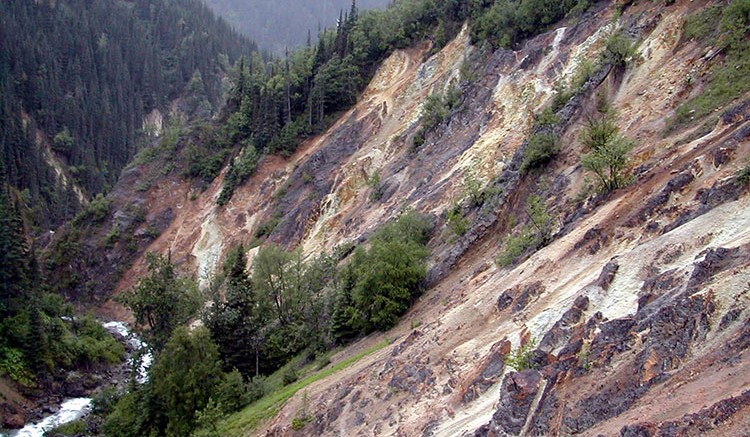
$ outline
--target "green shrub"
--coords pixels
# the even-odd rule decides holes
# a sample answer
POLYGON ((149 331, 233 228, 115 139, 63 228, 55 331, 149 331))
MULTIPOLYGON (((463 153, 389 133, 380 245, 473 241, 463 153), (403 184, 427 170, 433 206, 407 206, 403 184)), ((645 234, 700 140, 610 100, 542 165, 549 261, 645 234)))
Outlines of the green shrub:
MULTIPOLYGON (((544 200, 540 197, 536 195, 531 195, 528 200, 527 207, 528 224, 516 235, 510 235, 506 238, 504 251, 498 257, 496 261, 498 265, 505 267, 513 264, 525 253, 531 249, 537 249, 549 243, 552 229, 553 218, 547 210, 544 200)), ((508 227, 511 228, 515 220, 510 218, 508 227)))
POLYGON ((505 361, 507 365, 517 371, 521 371, 535 368, 531 360, 533 352, 536 346, 536 341, 533 337, 524 345, 512 352, 507 356, 505 361))
POLYGON ((105 416, 110 413, 120 398, 120 394, 115 387, 109 386, 104 388, 95 395, 92 400, 92 412, 101 416, 105 416))
POLYGON ((463 187, 463 191, 472 206, 481 206, 484 202, 486 194, 482 189, 482 183, 476 176, 472 170, 468 170, 464 176, 463 187))
POLYGON ((514 235, 510 235, 506 238, 505 249, 498 257, 497 262, 500 266, 506 267, 511 265, 530 248, 536 245, 536 239, 532 233, 524 229, 520 234, 514 235))
POLYGON ((371 188, 371 192, 370 197, 373 201, 379 201, 382 197, 384 193, 384 187, 381 181, 380 172, 376 169, 367 179, 367 185, 371 188))
POLYGON ((87 220, 94 223, 101 223, 109 215, 111 207, 111 201, 101 193, 99 193, 90 201, 89 205, 74 218, 73 224, 77 226, 82 225, 87 220))
POLYGON ((524 157, 520 167, 520 172, 524 174, 533 168, 541 167, 553 159, 559 152, 559 144, 558 137, 551 133, 536 133, 532 135, 524 152, 524 157))
POLYGON ((736 176, 736 180, 739 184, 746 185, 750 184, 750 164, 748 164, 737 172, 736 176))
POLYGON ((581 157, 581 163, 585 169, 594 173, 599 180, 601 189, 605 191, 611 191, 624 186, 627 181, 623 173, 629 162, 627 155, 634 148, 635 143, 619 133, 619 128, 616 124, 615 112, 607 108, 602 116, 589 119, 582 133, 581 141, 590 151, 581 157))
POLYGON ((556 115, 556 114, 552 107, 547 107, 540 113, 535 117, 535 126, 544 127, 551 127, 557 125, 560 121, 560 117, 556 115))
POLYGON ((706 8, 695 14, 686 17, 683 28, 683 34, 685 38, 690 39, 703 40, 713 34, 719 28, 722 12, 722 7, 718 5, 714 5, 706 8))
POLYGON ((0 352, 4 352, 4 356, 0 358, 0 374, 4 374, 8 376, 13 380, 24 386, 29 387, 33 386, 35 383, 35 378, 24 358, 24 355, 22 351, 18 349, 8 348, 3 348, 0 352))
POLYGON ((626 35, 622 32, 617 32, 608 38, 605 49, 601 56, 604 63, 610 63, 616 66, 623 67, 637 57, 637 48, 635 43, 626 35))
POLYGON ((260 239, 269 236, 275 229, 281 221, 282 216, 278 214, 274 214, 269 220, 260 224, 256 230, 254 237, 260 239))
POLYGON ((223 206, 227 204, 231 198, 236 188, 244 182, 256 169, 260 159, 260 155, 252 144, 247 144, 236 158, 230 163, 230 167, 224 180, 222 190, 217 201, 218 206, 223 206))
POLYGON ((113 247, 116 242, 119 241, 120 237, 120 229, 119 225, 115 225, 110 231, 106 237, 105 241, 105 245, 108 249, 109 248, 113 247))
POLYGON ((83 420, 77 420, 58 426, 50 430, 45 432, 44 436, 71 436, 83 434, 87 431, 87 423, 83 420))
POLYGON ((75 147, 75 140, 66 126, 65 128, 54 136, 52 143, 52 149, 56 152, 68 156, 72 152, 75 147))
POLYGON ((458 204, 454 204, 454 206, 448 210, 447 215, 446 221, 449 227, 454 234, 458 236, 462 236, 468 231, 469 227, 469 220, 463 216, 462 207, 458 204))
POLYGON ((424 129, 429 130, 435 127, 447 119, 453 109, 459 106, 461 98, 461 89, 453 85, 444 93, 435 92, 428 97, 422 110, 422 114, 420 120, 424 129))
POLYGON ((727 6, 719 6, 708 9, 687 19, 685 25, 685 35, 720 46, 724 49, 724 57, 715 57, 716 64, 711 71, 706 86, 701 94, 691 99, 677 108, 675 119, 667 126, 670 130, 678 126, 713 113, 715 109, 721 107, 738 98, 750 90, 750 39, 747 34, 750 30, 750 0, 734 0, 727 6), (721 16, 720 22, 717 17, 720 12, 721 16))
POLYGON ((412 142, 412 150, 415 151, 421 147, 424 144, 426 132, 424 127, 420 127, 419 129, 414 136, 412 142))
POLYGON ((298 376, 295 370, 292 367, 288 367, 282 376, 283 385, 288 385, 298 380, 298 376))

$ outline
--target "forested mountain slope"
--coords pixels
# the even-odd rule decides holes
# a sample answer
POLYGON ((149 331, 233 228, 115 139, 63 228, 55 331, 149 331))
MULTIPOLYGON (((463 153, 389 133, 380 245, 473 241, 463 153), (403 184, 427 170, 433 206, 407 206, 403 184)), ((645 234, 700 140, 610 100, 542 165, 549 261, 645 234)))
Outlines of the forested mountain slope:
POLYGON ((147 141, 147 134, 159 131, 173 108, 186 116, 211 115, 224 100, 222 81, 232 64, 242 55, 250 55, 255 49, 254 44, 234 32, 198 0, 82 1, 9 1, 0 4, 0 107, 2 180, 18 191, 23 204, 29 208, 38 229, 54 228, 70 218, 97 193, 108 191, 118 179, 121 169, 131 160, 139 146, 147 141), (176 109, 169 106, 180 96, 184 100, 176 109))
POLYGON ((131 389, 105 408, 102 429, 107 436, 368 435, 427 436, 582 435, 742 435, 749 426, 750 386, 748 291, 750 287, 750 73, 750 4, 747 0, 695 1, 520 1, 401 0, 384 11, 357 14, 287 60, 248 60, 237 67, 225 112, 217 119, 170 130, 130 164, 109 196, 94 203, 46 246, 44 267, 62 294, 96 308, 100 317, 140 321, 156 355, 150 382, 131 389), (212 303, 201 307, 193 280, 212 303), (193 318, 190 330, 177 326, 193 318))
MULTIPOLYGON (((275 411, 257 403, 217 424, 226 435, 255 432, 261 435, 613 435, 681 428, 688 434, 703 432, 708 421, 719 436, 741 432, 748 407, 746 292, 748 288, 747 88, 711 94, 742 56, 745 38, 731 41, 733 29, 718 11, 738 12, 741 36, 748 35, 742 1, 704 12, 711 2, 673 2, 601 3, 535 37, 523 30, 494 33, 490 23, 504 13, 477 19, 440 51, 431 52, 429 42, 396 51, 387 58, 353 108, 343 113, 325 132, 303 143, 288 159, 267 156, 224 206, 216 206, 226 172, 200 193, 179 180, 149 192, 149 203, 180 212, 148 249, 170 254, 207 284, 236 243, 244 243, 256 299, 265 299, 261 263, 267 262, 269 241, 314 257, 324 252, 359 267, 358 255, 347 257, 351 246, 380 246, 374 232, 409 207, 432 217, 425 289, 396 328, 361 340, 330 359, 332 367, 391 338, 394 343, 297 392, 274 419, 257 429, 257 419, 275 411), (483 38, 513 49, 493 49, 483 38), (694 28, 709 15, 710 28, 694 28), (718 53, 711 41, 725 41, 718 53)), ((364 307, 364 289, 382 297, 384 288, 368 288, 367 266, 312 293, 334 291, 333 305, 322 310, 333 336, 368 331, 367 321, 389 326, 364 307)), ((254 364, 254 341, 233 341, 216 331, 218 345, 254 364)), ((304 332, 315 333, 306 314, 315 307, 314 293, 299 302, 304 332)), ((137 262, 120 287, 147 273, 144 263, 137 262)), ((370 269, 381 269, 378 258, 366 258, 370 269)), ((398 308, 398 296, 383 297, 398 308)), ((260 357, 275 350, 266 343, 260 357)), ((241 301, 231 300, 226 308, 237 308, 241 301)))

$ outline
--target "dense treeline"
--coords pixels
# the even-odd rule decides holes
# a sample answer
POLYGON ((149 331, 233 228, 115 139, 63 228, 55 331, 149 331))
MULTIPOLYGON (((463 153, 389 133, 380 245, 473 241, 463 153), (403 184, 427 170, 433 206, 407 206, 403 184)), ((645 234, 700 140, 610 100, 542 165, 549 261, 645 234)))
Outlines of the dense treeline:
POLYGON ((65 380, 67 370, 91 370, 104 365, 119 362, 124 358, 125 348, 90 317, 75 317, 72 305, 64 303, 62 297, 49 291, 39 271, 35 255, 26 243, 17 203, 10 195, 7 186, 3 186, 0 192, 0 272, 0 375, 14 380, 22 389, 48 388, 65 380))
MULTIPOLYGON (((335 256, 323 255, 304 261, 300 251, 287 251, 273 244, 262 248, 254 258, 252 271, 248 271, 244 248, 240 245, 231 252, 216 283, 214 302, 203 316, 206 327, 190 332, 181 326, 199 307, 193 285, 177 276, 169 258, 151 256, 150 274, 122 298, 145 329, 140 333, 150 341, 155 360, 148 383, 135 386, 114 405, 104 428, 108 436, 124 437, 148 435, 187 436, 197 429, 195 436, 203 435, 212 418, 234 411, 264 394, 263 377, 279 369, 297 355, 316 356, 359 335, 392 327, 421 291, 420 285, 426 275, 427 242, 432 223, 426 217, 410 210, 376 233, 367 247, 340 248, 335 256)), ((287 384, 296 377, 293 370, 282 377, 287 384)))
POLYGON ((115 182, 121 170, 134 155, 141 135, 143 116, 155 108, 163 108, 174 98, 188 94, 185 110, 207 115, 223 101, 222 77, 239 56, 253 53, 255 45, 239 36, 198 0, 84 1, 80 0, 42 1, 9 0, 0 3, 0 146, 0 158, 6 170, 6 182, 24 192, 24 202, 35 207, 35 218, 40 226, 54 226, 73 216, 79 205, 70 188, 58 184, 43 147, 36 147, 35 128, 40 128, 49 138, 53 152, 89 196, 105 190, 115 182))
MULTIPOLYGON (((588 9, 591 0, 567 0, 560 3, 542 0, 415 0, 393 2, 384 10, 359 11, 354 1, 347 12, 341 14, 335 29, 322 31, 315 46, 310 44, 282 58, 267 62, 258 56, 239 63, 235 71, 235 86, 228 99, 228 108, 232 112, 227 121, 224 136, 226 144, 241 142, 261 152, 291 154, 303 138, 324 128, 332 115, 351 106, 371 78, 380 62, 395 49, 407 47, 416 41, 430 39, 434 44, 434 50, 441 48, 460 28, 464 21, 470 20, 475 43, 485 41, 494 47, 512 48, 525 38, 539 33, 568 14, 588 9)), ((219 199, 220 206, 229 201, 233 190, 250 174, 251 170, 233 173, 225 182, 224 191, 219 199)), ((209 180, 218 174, 218 170, 206 173, 209 180)), ((207 161, 209 157, 199 156, 199 160, 207 161)))

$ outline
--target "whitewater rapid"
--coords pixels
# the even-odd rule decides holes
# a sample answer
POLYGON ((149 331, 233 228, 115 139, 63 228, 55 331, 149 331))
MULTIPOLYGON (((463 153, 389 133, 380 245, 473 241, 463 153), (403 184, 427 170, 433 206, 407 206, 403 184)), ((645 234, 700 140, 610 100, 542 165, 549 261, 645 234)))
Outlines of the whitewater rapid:
MULTIPOLYGON (((89 413, 92 407, 92 398, 72 398, 66 400, 61 404, 58 412, 44 418, 40 422, 28 424, 21 429, 5 432, 0 432, 0 437, 44 437, 45 432, 60 426, 77 420, 89 413)), ((146 345, 139 337, 132 333, 125 323, 117 321, 103 323, 102 326, 111 333, 122 336, 135 351, 146 350, 146 345)), ((153 360, 152 352, 140 353, 136 378, 137 382, 142 384, 148 381, 148 370, 153 360)), ((128 360, 128 365, 133 366, 134 356, 128 360)))

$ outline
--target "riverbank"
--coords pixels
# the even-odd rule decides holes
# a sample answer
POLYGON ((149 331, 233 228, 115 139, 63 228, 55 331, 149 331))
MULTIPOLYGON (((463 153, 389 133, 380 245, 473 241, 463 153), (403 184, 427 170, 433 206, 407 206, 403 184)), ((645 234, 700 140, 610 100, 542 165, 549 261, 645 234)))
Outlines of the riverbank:
MULTIPOLYGON (((143 344, 139 338, 131 333, 126 324, 121 322, 108 322, 101 325, 126 347, 127 357, 121 364, 94 369, 86 372, 68 372, 63 380, 55 380, 44 390, 24 388, 8 380, 0 380, 0 436, 17 437, 42 437, 45 431, 85 416, 91 409, 93 397, 102 390, 109 387, 123 389, 129 382, 133 367, 133 359, 143 344)), ((139 359, 137 381, 144 382, 151 359, 150 354, 146 354, 139 359)))

